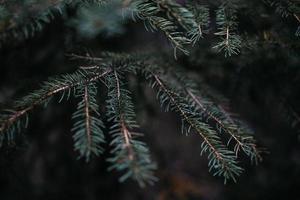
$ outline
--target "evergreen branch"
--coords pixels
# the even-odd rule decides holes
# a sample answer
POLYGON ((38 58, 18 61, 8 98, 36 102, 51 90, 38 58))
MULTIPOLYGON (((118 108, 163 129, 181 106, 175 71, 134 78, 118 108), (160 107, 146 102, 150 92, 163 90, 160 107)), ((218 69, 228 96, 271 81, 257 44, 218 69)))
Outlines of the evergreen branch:
POLYGON ((100 118, 99 110, 96 99, 97 91, 96 85, 93 83, 88 83, 87 85, 79 86, 77 90, 78 94, 75 95, 83 99, 78 103, 77 110, 72 117, 75 122, 72 129, 74 133, 73 137, 75 150, 79 151, 81 157, 85 157, 87 162, 89 161, 91 154, 93 154, 97 156, 103 152, 103 148, 99 145, 104 142, 104 137, 102 129, 104 127, 103 123, 100 118))
POLYGON ((253 160, 257 163, 257 158, 260 158, 259 152, 256 147, 255 141, 251 135, 250 135, 246 132, 242 132, 243 130, 238 127, 233 121, 229 121, 225 120, 228 119, 220 114, 222 113, 217 110, 211 111, 203 105, 198 96, 197 96, 193 93, 191 89, 190 89, 185 88, 187 93, 193 101, 193 102, 197 104, 202 111, 207 115, 208 119, 209 119, 215 123, 217 128, 222 131, 229 134, 231 138, 229 139, 228 144, 229 144, 232 139, 236 142, 234 149, 236 155, 237 157, 240 150, 241 148, 245 154, 251 157, 251 160, 253 160))
MULTIPOLYGON (((13 7, 9 3, 5 2, 3 4, 6 9, 7 14, 6 15, 6 21, 8 21, 4 27, 0 27, 0 46, 3 45, 9 41, 21 41, 28 38, 33 37, 36 33, 41 31, 45 25, 50 23, 54 19, 56 14, 62 15, 66 6, 70 2, 63 0, 55 1, 40 2, 36 5, 33 3, 22 2, 12 3, 12 5, 16 4, 15 7, 23 7, 20 16, 14 16, 16 11, 8 9, 8 7, 13 7), (37 10, 33 16, 27 14, 33 12, 29 9, 33 8, 37 10), (23 17, 27 15, 30 16, 23 17)), ((1 23, 1 17, 0 20, 1 23)))
POLYGON ((130 94, 128 90, 122 88, 123 84, 120 79, 120 75, 116 70, 109 76, 107 76, 107 83, 109 91, 108 95, 109 99, 107 101, 107 114, 109 118, 114 124, 111 128, 110 133, 113 138, 111 145, 114 147, 111 152, 114 156, 107 160, 112 163, 110 170, 116 169, 118 171, 125 171, 119 180, 122 182, 129 178, 131 178, 137 181, 141 187, 144 187, 146 183, 151 184, 156 180, 153 174, 153 170, 156 169, 156 165, 152 163, 146 144, 136 139, 142 134, 129 130, 137 129, 138 126, 135 120, 136 116, 133 110, 133 104, 129 95, 130 94))
POLYGON ((190 39, 186 38, 184 33, 179 31, 178 32, 178 27, 171 21, 160 16, 157 16, 160 11, 159 7, 158 7, 157 3, 156 3, 152 1, 145 1, 137 0, 132 3, 132 13, 134 19, 138 18, 144 21, 147 30, 149 29, 153 31, 154 30, 160 30, 167 38, 171 43, 174 49, 174 55, 176 59, 176 50, 178 49, 187 55, 189 53, 188 52, 185 47, 186 45, 190 44, 190 39), (147 24, 151 25, 149 26, 151 27, 147 27, 147 24))
POLYGON ((63 75, 55 78, 51 78, 42 85, 40 89, 35 91, 27 96, 16 102, 12 111, 8 114, 2 114, 0 120, 0 135, 7 133, 11 135, 22 127, 26 128, 27 124, 27 114, 33 109, 37 106, 43 104, 46 106, 50 99, 50 98, 59 93, 61 93, 60 101, 66 97, 67 99, 70 97, 71 91, 74 87, 91 82, 95 81, 106 75, 112 70, 107 69, 102 72, 91 73, 85 72, 87 71, 79 70, 69 75, 63 75), (25 126, 20 126, 22 125, 21 121, 20 121, 22 117, 26 118, 25 126))
POLYGON ((189 31, 192 27, 194 27, 198 25, 196 24, 194 14, 188 10, 188 9, 172 0, 157 0, 158 6, 163 9, 166 10, 167 16, 172 19, 173 17, 185 30, 189 31))
POLYGON ((236 20, 237 20, 236 12, 237 12, 234 4, 229 1, 228 3, 227 0, 225 4, 224 2, 217 10, 216 15, 216 22, 218 27, 218 31, 214 34, 221 37, 221 41, 216 44, 213 48, 214 49, 215 49, 219 52, 224 51, 225 53, 225 58, 234 54, 236 55, 240 53, 241 43, 241 38, 237 33, 237 24, 236 20))
POLYGON ((190 44, 190 40, 183 35, 183 33, 179 32, 176 29, 178 28, 172 23, 174 22, 168 21, 168 20, 161 17, 152 16, 154 17, 148 17, 148 21, 152 29, 157 30, 155 29, 160 29, 170 41, 174 49, 174 55, 176 59, 176 50, 178 49, 185 54, 187 55, 190 53, 185 48, 186 45, 190 44))
MULTIPOLYGON (((218 131, 220 133, 224 132, 230 136, 227 146, 231 141, 235 141, 234 151, 237 157, 240 150, 241 150, 247 155, 251 158, 251 160, 256 162, 261 159, 260 152, 257 148, 254 140, 252 131, 242 122, 238 119, 232 118, 232 114, 227 111, 219 104, 223 104, 225 97, 218 97, 221 95, 215 94, 212 95, 206 94, 211 97, 217 97, 222 101, 215 100, 218 104, 214 103, 207 97, 204 98, 202 94, 199 93, 198 88, 194 82, 190 77, 186 77, 184 73, 176 69, 175 73, 173 69, 171 70, 174 74, 177 82, 179 81, 180 86, 176 89, 186 96, 188 101, 199 110, 199 118, 201 121, 213 124, 218 131)), ((144 68, 145 63, 141 62, 137 62, 136 59, 142 59, 139 55, 135 59, 131 56, 119 54, 111 54, 109 53, 105 56, 110 57, 114 60, 118 57, 118 63, 125 62, 130 62, 129 66, 135 66, 144 68)), ((213 88, 207 88, 206 84, 201 83, 203 90, 208 91, 213 91, 213 88)))
POLYGON ((180 94, 180 92, 173 89, 165 83, 159 75, 155 74, 151 71, 145 71, 146 79, 152 79, 151 85, 158 88, 158 94, 161 104, 165 106, 167 111, 170 109, 179 112, 183 119, 183 124, 187 122, 188 128, 184 130, 188 133, 191 128, 195 129, 197 133, 201 136, 204 141, 201 145, 202 150, 201 154, 208 151, 209 167, 209 171, 214 171, 214 175, 220 176, 224 177, 225 184, 229 178, 236 181, 235 177, 240 175, 243 169, 237 165, 236 157, 235 154, 224 145, 222 143, 216 132, 208 125, 200 121, 202 119, 199 114, 199 110, 183 97, 180 94))
POLYGON ((206 33, 210 22, 209 15, 209 11, 208 7, 204 6, 201 6, 197 4, 191 4, 189 3, 187 8, 173 1, 169 0, 159 0, 158 5, 165 10, 166 10, 167 14, 170 19, 174 18, 187 32, 187 34, 194 45, 198 41, 202 38, 203 38, 203 34, 206 33))
MULTIPOLYGON (((238 123, 229 116, 229 113, 224 110, 221 106, 211 102, 208 98, 203 96, 199 91, 197 86, 193 80, 189 77, 185 76, 183 72, 177 71, 172 73, 176 74, 175 75, 176 81, 178 81, 182 89, 182 93, 186 94, 191 104, 197 106, 201 112, 203 117, 203 121, 211 122, 220 133, 225 132, 223 133, 229 134, 230 138, 227 144, 228 146, 233 139, 235 142, 234 151, 237 157, 240 150, 242 150, 245 154, 251 158, 251 161, 255 161, 257 163, 258 160, 261 160, 261 157, 255 143, 256 143, 252 135, 252 131, 248 130, 246 125, 241 124, 241 122, 238 123)), ((207 90, 212 91, 211 87, 210 89, 206 88, 207 90)))
MULTIPOLYGON (((275 7, 275 12, 279 14, 284 18, 291 17, 295 18, 295 19, 300 25, 300 16, 299 18, 300 12, 300 2, 287 0, 284 1, 280 0, 263 0, 264 2, 272 7, 275 7)), ((300 26, 299 24, 295 34, 296 36, 300 36, 300 26)))
POLYGON ((203 34, 208 32, 207 30, 209 26, 210 22, 209 9, 208 7, 203 5, 199 5, 189 4, 188 8, 189 8, 195 17, 196 25, 197 26, 193 26, 188 32, 188 34, 193 42, 194 46, 197 41, 199 41, 202 37, 203 39, 203 34))
POLYGON ((6 140, 8 144, 14 144, 14 140, 17 133, 21 132, 22 127, 27 128, 28 124, 28 116, 26 112, 19 112, 12 110, 6 110, 2 112, 0 116, 0 148, 5 140, 6 140))

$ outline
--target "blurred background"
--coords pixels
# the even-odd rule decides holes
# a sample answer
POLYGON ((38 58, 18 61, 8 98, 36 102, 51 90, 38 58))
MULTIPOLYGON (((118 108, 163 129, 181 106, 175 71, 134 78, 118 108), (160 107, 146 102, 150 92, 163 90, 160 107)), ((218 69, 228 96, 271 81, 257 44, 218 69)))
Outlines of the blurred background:
MULTIPOLYGON (((259 146, 266 148, 267 152, 263 154, 263 161, 256 166, 251 164, 247 159, 241 158, 245 171, 236 183, 223 184, 223 180, 212 176, 208 171, 207 158, 200 156, 201 139, 196 135, 184 136, 180 132, 181 120, 177 114, 162 112, 153 92, 146 84, 137 82, 134 92, 138 120, 145 135, 144 139, 151 149, 153 159, 159 164, 155 175, 160 179, 154 186, 141 188, 134 182, 128 181, 124 183, 118 183, 119 173, 107 171, 108 164, 106 160, 108 152, 88 163, 77 159, 77 154, 73 150, 73 143, 70 130, 72 126, 71 116, 76 106, 76 101, 57 103, 52 100, 47 109, 39 108, 32 114, 29 127, 19 138, 15 145, 0 148, 0 198, 5 200, 30 199, 82 199, 133 200, 137 199, 150 200, 209 200, 218 199, 222 200, 285 199, 300 196, 300 131, 299 126, 300 100, 300 61, 299 52, 284 48, 282 42, 269 42, 271 36, 262 32, 266 42, 251 50, 244 50, 241 55, 228 58, 211 50, 211 35, 201 41, 191 52, 191 56, 180 56, 177 62, 193 73, 199 75, 206 83, 229 99, 232 109, 254 129, 259 146)), ((172 49, 161 34, 147 32, 141 23, 119 21, 120 13, 103 14, 97 22, 93 13, 82 10, 76 11, 70 8, 65 16, 56 15, 55 19, 32 37, 20 40, 9 39, 0 49, 0 108, 4 109, 16 99, 37 88, 39 84, 50 76, 74 71, 79 67, 77 62, 68 60, 67 53, 88 53, 94 56, 105 50, 120 52, 130 52, 151 51, 172 57, 172 49)), ((264 10, 264 20, 252 22, 241 15, 241 29, 250 30, 254 27, 264 29, 271 28, 275 30, 280 28, 273 22, 280 21, 286 24, 280 29, 282 34, 287 33, 287 37, 295 37, 288 31, 295 30, 295 24, 275 15, 267 14, 272 12, 265 7, 257 7, 264 10)), ((105 94, 99 92, 101 101, 104 101, 105 94)))

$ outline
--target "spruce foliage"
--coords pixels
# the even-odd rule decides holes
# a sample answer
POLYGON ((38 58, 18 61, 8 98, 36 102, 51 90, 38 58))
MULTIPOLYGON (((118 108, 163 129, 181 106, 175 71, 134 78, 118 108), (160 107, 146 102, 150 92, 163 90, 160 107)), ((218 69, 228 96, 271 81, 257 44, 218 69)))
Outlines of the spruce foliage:
POLYGON ((74 141, 74 149, 80 152, 80 156, 84 156, 88 162, 92 153, 97 156, 103 152, 101 145, 104 141, 104 135, 102 130, 104 126, 99 113, 99 108, 97 102, 97 88, 95 83, 88 83, 82 86, 78 86, 75 97, 76 96, 82 99, 78 104, 77 110, 72 116, 73 120, 75 121, 72 130, 74 133, 73 137, 74 141))
MULTIPOLYGON (((156 164, 152 160, 149 149, 142 139, 143 134, 137 122, 138 118, 135 111, 135 100, 128 86, 130 76, 142 78, 154 91, 163 110, 167 112, 171 111, 177 113, 181 117, 182 125, 182 133, 186 135, 197 134, 199 138, 200 154, 206 156, 208 160, 208 170, 215 176, 223 177, 225 183, 229 180, 236 181, 244 170, 240 163, 240 157, 245 156, 249 157, 252 162, 256 163, 262 159, 260 150, 257 146, 252 130, 225 105, 229 101, 217 94, 208 86, 204 83, 200 83, 188 74, 174 59, 194 53, 193 48, 200 48, 205 37, 211 37, 213 41, 210 45, 215 52, 234 58, 243 51, 244 47, 252 45, 246 45, 250 40, 247 34, 241 31, 239 25, 240 9, 248 9, 244 1, 229 0, 217 1, 210 4, 205 1, 190 1, 186 3, 173 0, 88 0, 83 1, 73 0, 39 1, 4 1, 0 6, 0 44, 5 45, 14 39, 23 40, 29 37, 33 37, 55 18, 64 18, 68 27, 72 27, 77 34, 92 38, 102 34, 106 36, 121 34, 125 23, 142 23, 147 31, 156 32, 164 36, 173 48, 174 56, 165 60, 151 52, 131 54, 108 52, 102 52, 99 57, 94 56, 71 54, 70 59, 83 63, 75 72, 50 78, 46 81, 35 91, 15 102, 10 109, 1 111, 0 120, 0 145, 13 143, 17 136, 28 126, 30 113, 38 106, 46 107, 50 100, 56 95, 58 102, 76 99, 77 107, 72 116, 73 125, 72 129, 74 144, 74 150, 78 152, 79 157, 88 161, 95 157, 99 156, 105 151, 104 144, 108 141, 111 149, 110 156, 107 160, 110 164, 109 170, 116 170, 122 174, 119 180, 122 182, 130 178, 136 181, 142 187, 148 184, 153 184, 157 179, 155 175, 156 164), (20 14, 13 15, 15 7, 22 7, 20 14), (68 16, 68 9, 76 12, 73 17, 68 16), (99 98, 106 99, 105 105, 100 105, 99 98), (101 107, 105 108, 102 113, 101 107)), ((267 4, 283 17, 291 17, 299 23, 300 6, 297 2, 291 1, 284 2, 279 0, 273 1, 267 0, 260 3, 267 4)), ((274 32, 264 32, 264 42, 269 42, 268 38, 274 32)), ((252 43, 258 44, 262 36, 258 34, 253 38, 259 38, 252 43)), ((298 26, 296 36, 300 35, 298 26)), ((293 39, 289 44, 295 46, 293 39)), ((281 40, 276 41, 281 44, 281 40)))
POLYGON ((228 119, 221 110, 208 100, 203 100, 197 89, 196 82, 184 76, 184 72, 177 72, 170 74, 153 61, 149 60, 149 56, 138 55, 132 56, 124 54, 107 53, 103 54, 102 58, 95 58, 73 55, 75 59, 92 60, 96 63, 91 67, 83 67, 73 74, 49 79, 42 87, 17 103, 17 108, 22 107, 9 115, 2 115, 2 126, 1 130, 4 140, 10 141, 14 138, 11 134, 21 127, 22 118, 37 105, 44 104, 54 95, 60 94, 60 100, 68 99, 72 96, 81 98, 76 111, 73 115, 74 124, 73 129, 74 149, 79 152, 79 156, 89 160, 91 155, 99 156, 103 150, 101 145, 104 141, 103 123, 96 98, 97 90, 97 84, 101 79, 108 90, 106 105, 106 116, 111 124, 109 133, 113 139, 110 144, 112 148, 111 153, 112 157, 107 160, 111 163, 110 171, 114 169, 125 173, 120 178, 120 182, 132 177, 142 186, 153 183, 156 179, 153 173, 156 166, 151 160, 149 150, 144 142, 139 140, 141 135, 136 119, 131 93, 126 87, 126 74, 144 76, 149 85, 156 91, 158 100, 165 111, 174 111, 182 117, 182 132, 188 136, 192 130, 201 137, 201 155, 206 154, 208 158, 208 166, 213 175, 224 177, 224 183, 231 179, 236 181, 236 177, 240 175, 243 170, 239 165, 237 159, 240 149, 254 161, 260 156, 253 138, 242 126, 228 119), (224 132, 228 133, 230 139, 225 143, 219 135, 224 132), (231 141, 235 144, 233 150, 228 146, 231 141))

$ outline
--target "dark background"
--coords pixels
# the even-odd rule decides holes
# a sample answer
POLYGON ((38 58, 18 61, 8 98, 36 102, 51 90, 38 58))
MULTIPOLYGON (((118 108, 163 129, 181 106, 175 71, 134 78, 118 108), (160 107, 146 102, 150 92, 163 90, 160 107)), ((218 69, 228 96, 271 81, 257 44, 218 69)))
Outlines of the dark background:
MULTIPOLYGON (((256 131, 255 136, 260 146, 265 147, 268 152, 263 155, 264 159, 258 166, 252 165, 247 159, 241 158, 245 171, 236 183, 223 184, 223 180, 212 176, 208 171, 206 158, 199 155, 201 140, 197 135, 184 136, 180 132, 180 118, 173 113, 164 113, 155 99, 155 94, 143 84, 137 85, 136 98, 136 107, 138 118, 154 159, 158 164, 157 176, 160 180, 155 185, 142 189, 134 182, 128 181, 122 184, 118 182, 119 173, 106 171, 108 165, 105 161, 108 152, 86 164, 83 160, 77 160, 77 154, 73 150, 71 132, 71 115, 76 105, 76 101, 57 103, 53 100, 46 109, 37 109, 32 113, 29 127, 14 145, 0 149, 0 199, 13 199, 113 199, 131 200, 136 199, 192 199, 241 199, 245 200, 256 199, 282 199, 297 198, 300 194, 300 142, 299 127, 297 123, 297 114, 300 110, 299 98, 300 80, 300 58, 295 54, 290 54, 278 45, 263 45, 252 51, 248 51, 237 57, 226 59, 221 55, 210 51, 209 42, 204 42, 192 51, 190 58, 182 57, 179 61, 192 73, 201 74, 204 80, 230 99, 233 108, 256 131)), ((38 87, 41 82, 50 76, 74 71, 78 67, 78 63, 69 60, 64 54, 75 51, 83 52, 87 49, 95 55, 103 50, 123 51, 128 52, 152 49, 158 51, 164 41, 160 35, 148 33, 143 29, 142 25, 128 24, 124 34, 104 39, 100 37, 92 40, 81 40, 75 37, 66 37, 72 31, 64 26, 62 19, 57 19, 33 38, 18 43, 4 46, 1 50, 0 61, 0 108, 6 108, 16 99, 38 87)), ((106 96, 100 92, 102 99, 106 96)))

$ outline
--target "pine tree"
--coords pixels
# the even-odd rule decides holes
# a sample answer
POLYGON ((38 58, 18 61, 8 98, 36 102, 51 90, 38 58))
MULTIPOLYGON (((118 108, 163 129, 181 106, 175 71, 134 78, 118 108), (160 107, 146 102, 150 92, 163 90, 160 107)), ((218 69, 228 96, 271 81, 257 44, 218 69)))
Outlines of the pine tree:
MULTIPOLYGON (((64 53, 75 63, 81 63, 74 72, 51 77, 41 84, 39 88, 20 99, 1 112, 0 119, 0 144, 5 145, 13 143, 29 124, 30 115, 34 115, 34 110, 41 106, 46 107, 53 98, 59 102, 75 99, 78 108, 72 114, 74 150, 78 152, 79 157, 89 161, 103 154, 106 142, 111 147, 110 156, 107 160, 110 164, 109 170, 115 170, 121 172, 120 182, 131 178, 137 181, 141 187, 158 181, 154 174, 157 166, 151 157, 149 148, 142 138, 143 134, 137 120, 134 95, 135 91, 128 85, 132 76, 150 86, 156 94, 157 99, 164 111, 177 113, 182 121, 182 134, 198 134, 201 153, 208 158, 208 170, 215 176, 222 176, 225 183, 229 180, 236 181, 244 170, 240 162, 240 157, 247 156, 254 164, 262 160, 261 151, 254 137, 254 131, 229 108, 227 99, 203 82, 198 82, 201 74, 191 75, 183 63, 196 65, 200 50, 201 55, 217 54, 219 59, 226 59, 236 64, 240 64, 239 58, 245 63, 249 62, 247 54, 260 48, 271 49, 272 44, 287 50, 286 54, 297 57, 299 51, 300 19, 300 8, 299 1, 261 1, 223 0, 210 2, 206 1, 144 0, 64 0, 46 1, 30 0, 18 1, 2 0, 0 7, 0 47, 5 48, 38 36, 46 27, 58 18, 64 20, 64 25, 73 31, 68 37, 79 37, 88 40, 97 37, 105 39, 122 34, 129 23, 139 26, 142 22, 146 31, 154 32, 164 37, 171 47, 165 53, 148 50, 137 53, 126 52, 122 53, 102 50, 95 56, 91 53, 75 54, 78 49, 70 48, 64 53), (260 18, 271 10, 273 16, 278 14, 287 19, 268 29, 250 30, 254 27, 261 27, 260 20, 252 19, 254 25, 240 25, 241 18, 256 16, 260 18), (284 28, 289 21, 295 25, 295 29, 284 28), (105 100, 104 111, 100 109, 100 98, 105 100), (294 33, 294 37, 285 37, 285 34, 294 33), (262 12, 259 17, 255 12, 262 12), (260 11, 254 8, 259 5, 260 11), (278 33, 279 29, 286 30, 278 33)), ((299 122, 298 114, 288 106, 282 106, 295 128, 299 122)))

